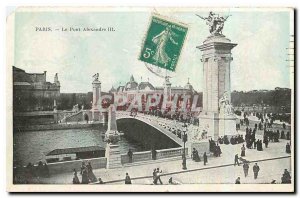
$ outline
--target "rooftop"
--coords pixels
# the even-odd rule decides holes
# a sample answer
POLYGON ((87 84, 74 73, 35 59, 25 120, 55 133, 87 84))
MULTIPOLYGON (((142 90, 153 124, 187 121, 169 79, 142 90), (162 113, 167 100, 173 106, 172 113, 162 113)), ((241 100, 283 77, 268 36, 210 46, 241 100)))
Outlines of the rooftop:
POLYGON ((73 154, 82 152, 86 152, 101 151, 105 150, 105 148, 98 146, 90 146, 88 147, 81 147, 71 148, 57 149, 50 151, 46 156, 56 155, 67 154, 73 154))

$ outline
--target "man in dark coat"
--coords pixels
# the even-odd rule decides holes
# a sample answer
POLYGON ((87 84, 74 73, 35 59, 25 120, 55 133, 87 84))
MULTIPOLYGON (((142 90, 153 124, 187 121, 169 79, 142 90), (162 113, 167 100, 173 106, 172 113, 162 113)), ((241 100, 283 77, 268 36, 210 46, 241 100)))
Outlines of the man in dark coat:
POLYGON ((254 166, 253 165, 254 179, 257 179, 258 175, 258 173, 260 170, 259 166, 258 166, 256 162, 254 166))
POLYGON ((207 160, 207 156, 205 151, 203 155, 204 164, 205 166, 208 161, 207 160))
POLYGON ((245 177, 249 176, 248 175, 249 166, 247 162, 246 161, 243 165, 243 169, 245 177))
POLYGON ((286 145, 286 153, 291 153, 291 151, 290 144, 288 142, 286 145))
POLYGON ((239 167, 239 161, 238 154, 236 154, 235 157, 234 162, 234 166, 237 164, 239 167))
POLYGON ((129 163, 132 163, 133 159, 133 153, 130 148, 127 154, 129 159, 129 163))

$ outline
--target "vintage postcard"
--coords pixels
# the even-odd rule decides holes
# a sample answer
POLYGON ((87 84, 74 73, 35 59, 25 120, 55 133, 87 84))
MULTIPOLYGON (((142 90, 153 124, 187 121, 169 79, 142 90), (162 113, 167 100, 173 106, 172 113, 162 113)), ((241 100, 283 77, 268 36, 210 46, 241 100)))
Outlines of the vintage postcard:
POLYGON ((294 192, 295 176, 294 105, 294 8, 183 8, 85 7, 19 7, 7 14, 7 148, 7 190, 11 192, 171 192, 294 192))

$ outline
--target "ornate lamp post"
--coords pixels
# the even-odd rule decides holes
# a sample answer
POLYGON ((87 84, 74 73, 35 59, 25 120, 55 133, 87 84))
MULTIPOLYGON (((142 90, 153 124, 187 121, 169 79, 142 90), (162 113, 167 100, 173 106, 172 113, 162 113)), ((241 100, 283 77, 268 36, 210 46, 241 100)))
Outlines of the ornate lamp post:
POLYGON ((185 148, 185 144, 187 141, 187 132, 186 134, 187 130, 187 125, 188 124, 184 123, 183 128, 183 140, 182 138, 184 145, 183 156, 182 169, 185 170, 187 169, 186 164, 186 157, 185 148))

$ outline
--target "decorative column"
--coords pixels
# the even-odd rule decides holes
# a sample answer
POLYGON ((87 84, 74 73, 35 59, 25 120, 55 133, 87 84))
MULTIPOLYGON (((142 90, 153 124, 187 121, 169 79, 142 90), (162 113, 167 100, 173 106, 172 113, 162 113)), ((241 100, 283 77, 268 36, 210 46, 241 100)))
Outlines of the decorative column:
POLYGON ((92 110, 92 120, 95 121, 100 121, 101 119, 101 100, 101 83, 98 78, 99 78, 99 74, 98 73, 93 76, 95 78, 93 82, 92 81, 93 89, 93 93, 92 110))
POLYGON ((163 94, 165 95, 163 95, 165 103, 166 106, 162 107, 165 108, 169 105, 171 104, 171 83, 169 79, 169 76, 166 76, 165 79, 164 86, 164 90, 163 94))
POLYGON ((231 56, 231 50, 238 44, 231 43, 231 41, 223 35, 219 34, 215 34, 210 36, 204 41, 203 45, 196 47, 200 49, 203 53, 201 61, 203 62, 203 110, 199 117, 202 130, 207 131, 209 136, 216 140, 220 136, 228 135, 228 136, 236 134, 236 118, 233 114, 231 107, 231 103, 230 74, 230 62, 233 60, 231 56))
POLYGON ((209 27, 209 32, 211 33, 203 43, 203 45, 196 47, 202 51, 202 56, 201 61, 203 64, 203 110, 199 116, 200 129, 208 134, 208 136, 216 140, 221 136, 227 135, 228 136, 237 135, 236 128, 236 120, 231 103, 230 72, 230 64, 232 60, 231 51, 237 44, 233 43, 227 38, 223 34, 224 23, 228 20, 229 16, 221 16, 210 11, 208 17, 197 16, 206 22, 209 27))

